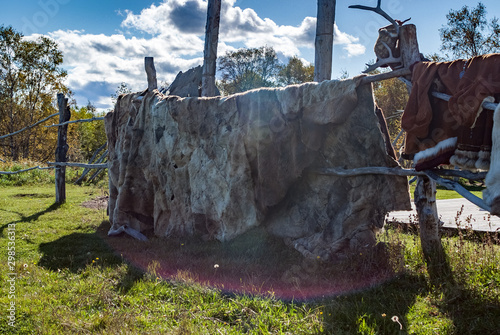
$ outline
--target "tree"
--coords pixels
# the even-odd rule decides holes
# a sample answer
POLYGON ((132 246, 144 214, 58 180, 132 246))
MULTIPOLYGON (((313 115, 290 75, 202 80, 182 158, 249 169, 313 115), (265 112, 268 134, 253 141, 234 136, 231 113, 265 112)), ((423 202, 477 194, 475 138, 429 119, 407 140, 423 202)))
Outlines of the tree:
POLYGON ((476 8, 471 9, 467 6, 462 7, 462 9, 456 11, 452 10, 447 14, 448 21, 447 26, 440 29, 442 44, 441 51, 451 51, 454 56, 460 58, 468 58, 493 52, 500 52, 500 27, 496 17, 489 21, 486 18, 486 8, 480 1, 476 8))
MULTIPOLYGON (((381 108, 386 119, 391 141, 395 140, 401 130, 401 117, 400 111, 405 109, 408 98, 408 91, 406 86, 403 82, 396 78, 385 80, 373 83, 373 92, 376 103, 381 108)), ((386 69, 384 70, 378 69, 369 73, 371 74, 377 74, 390 71, 386 69)), ((403 144, 403 138, 401 137, 395 146, 395 150, 403 144)))
MULTIPOLYGON (((123 94, 128 94, 132 92, 127 83, 123 82, 121 82, 117 89, 115 93, 111 95, 111 98, 113 105, 116 104, 117 101, 119 96, 123 94)), ((92 105, 89 101, 88 105, 92 105)), ((94 110, 95 112, 95 108, 94 106, 94 110)))
POLYGON ((298 84, 306 82, 312 82, 314 79, 314 64, 306 65, 296 56, 292 56, 294 57, 289 58, 288 64, 281 66, 277 75, 277 83, 281 86, 285 86, 294 84, 298 84))
MULTIPOLYGON (((0 134, 11 133, 30 125, 43 118, 55 113, 57 109, 53 102, 58 92, 69 93, 68 89, 63 83, 67 73, 59 67, 63 61, 63 56, 54 41, 46 37, 42 36, 34 40, 24 39, 22 34, 18 33, 11 27, 0 26, 0 134)), ((55 138, 57 134, 57 128, 36 127, 14 136, 9 137, 0 143, 4 156, 17 160, 21 158, 41 161, 52 158, 55 148, 55 138)))
POLYGON ((220 89, 223 94, 232 94, 249 90, 261 87, 268 87, 276 85, 275 78, 279 70, 279 62, 275 50, 271 47, 261 47, 259 48, 241 49, 231 52, 227 52, 224 56, 219 59, 219 64, 218 68, 221 73, 222 77, 218 84, 220 89))

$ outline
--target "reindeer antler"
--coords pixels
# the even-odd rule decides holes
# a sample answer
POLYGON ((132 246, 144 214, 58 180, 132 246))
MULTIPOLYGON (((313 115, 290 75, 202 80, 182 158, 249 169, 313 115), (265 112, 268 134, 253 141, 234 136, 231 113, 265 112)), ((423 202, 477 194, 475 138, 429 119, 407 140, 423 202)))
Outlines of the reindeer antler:
MULTIPOLYGON (((369 65, 371 64, 365 64, 369 67, 362 73, 368 73, 384 65, 395 64, 399 63, 402 64, 402 57, 394 57, 391 49, 386 43, 382 41, 381 44, 387 49, 389 53, 389 57, 378 60, 376 63, 369 65)), ((392 69, 396 69, 402 67, 402 65, 398 66, 400 67, 396 66, 392 69)))
POLYGON ((378 0, 377 6, 375 7, 371 7, 360 5, 352 5, 347 8, 350 8, 373 11, 378 14, 382 16, 392 23, 396 30, 396 32, 399 36, 399 27, 400 27, 398 23, 384 11, 381 8, 381 0, 378 0))

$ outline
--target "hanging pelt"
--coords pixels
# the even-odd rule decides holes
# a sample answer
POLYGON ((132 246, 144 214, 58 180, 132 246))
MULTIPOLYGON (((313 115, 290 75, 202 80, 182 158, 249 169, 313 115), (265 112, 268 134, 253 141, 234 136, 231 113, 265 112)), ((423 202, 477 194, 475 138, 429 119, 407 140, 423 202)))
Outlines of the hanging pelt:
POLYGON ((490 168, 485 179, 486 188, 483 192, 483 199, 491 208, 490 213, 496 215, 500 215, 500 103, 494 113, 492 137, 492 146, 490 162, 490 168))

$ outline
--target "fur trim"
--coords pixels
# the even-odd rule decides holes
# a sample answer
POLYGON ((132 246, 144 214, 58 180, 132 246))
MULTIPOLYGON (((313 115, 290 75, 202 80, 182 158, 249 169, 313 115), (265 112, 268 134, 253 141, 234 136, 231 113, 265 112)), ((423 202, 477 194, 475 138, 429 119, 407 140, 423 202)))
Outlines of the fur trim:
POLYGON ((489 170, 490 166, 490 160, 491 152, 489 151, 479 151, 478 156, 478 160, 477 160, 475 165, 476 169, 485 171, 489 170))
POLYGON ((475 170, 476 168, 476 163, 478 160, 478 152, 472 151, 461 150, 457 149, 454 154, 450 159, 450 163, 455 166, 464 169, 471 170, 475 170))
POLYGON ((480 160, 481 159, 488 160, 489 162, 491 155, 491 151, 482 150, 478 152, 478 156, 480 160))
MULTIPOLYGON (((491 206, 495 202, 499 199, 500 195, 500 103, 496 109, 495 108, 493 119, 492 144, 490 167, 485 179, 486 190, 483 191, 483 198, 486 203, 491 206)), ((495 206, 496 208, 500 206, 495 206)))
POLYGON ((440 142, 435 146, 419 152, 414 156, 414 164, 416 165, 434 158, 447 151, 455 149, 457 142, 457 137, 452 137, 454 138, 449 138, 440 142))

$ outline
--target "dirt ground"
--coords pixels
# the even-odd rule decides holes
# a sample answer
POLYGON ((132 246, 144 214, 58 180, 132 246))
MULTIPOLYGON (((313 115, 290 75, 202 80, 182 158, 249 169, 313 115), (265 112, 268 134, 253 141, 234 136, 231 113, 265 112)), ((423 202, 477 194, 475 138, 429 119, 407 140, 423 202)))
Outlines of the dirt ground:
POLYGON ((82 206, 86 208, 96 209, 99 210, 106 209, 108 205, 108 202, 109 196, 99 196, 93 199, 82 203, 82 206))

